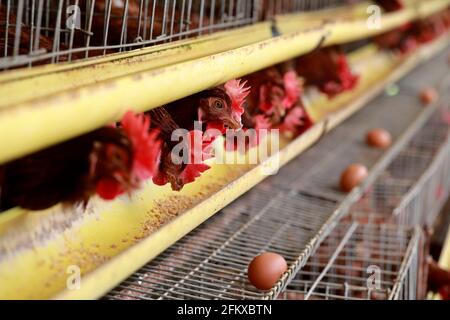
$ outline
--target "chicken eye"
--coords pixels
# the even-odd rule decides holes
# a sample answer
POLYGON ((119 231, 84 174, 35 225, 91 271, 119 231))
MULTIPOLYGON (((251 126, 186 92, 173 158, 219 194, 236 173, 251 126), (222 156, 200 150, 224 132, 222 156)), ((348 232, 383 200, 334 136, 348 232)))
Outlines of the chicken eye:
POLYGON ((126 153, 122 150, 115 147, 111 147, 107 149, 108 158, 116 162, 126 162, 127 158, 127 157, 126 153))
POLYGON ((224 108, 224 105, 222 101, 220 100, 215 100, 214 103, 214 108, 218 109, 220 110, 224 108))

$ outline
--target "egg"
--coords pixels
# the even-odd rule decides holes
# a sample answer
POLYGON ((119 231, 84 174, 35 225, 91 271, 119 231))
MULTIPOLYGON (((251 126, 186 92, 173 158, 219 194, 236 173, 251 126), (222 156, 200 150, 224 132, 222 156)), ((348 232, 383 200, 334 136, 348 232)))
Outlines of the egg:
POLYGON ((382 148, 383 149, 387 148, 391 145, 392 141, 392 139, 391 134, 387 131, 386 130, 377 128, 372 130, 367 133, 366 141, 368 145, 378 148, 382 148))
POLYGON ((285 260, 281 255, 274 253, 270 252, 266 252, 259 255, 254 258, 250 263, 248 267, 248 278, 251 284, 257 288, 263 290, 268 290, 272 288, 280 278, 287 269, 287 264, 285 260))
POLYGON ((345 192, 349 192, 355 187, 359 185, 368 175, 368 171, 366 167, 360 164, 352 164, 343 172, 341 176, 340 183, 341 190, 345 192))
POLYGON ((422 90, 420 94, 420 98, 423 103, 428 105, 429 104, 436 102, 439 98, 439 95, 435 88, 426 88, 422 90))

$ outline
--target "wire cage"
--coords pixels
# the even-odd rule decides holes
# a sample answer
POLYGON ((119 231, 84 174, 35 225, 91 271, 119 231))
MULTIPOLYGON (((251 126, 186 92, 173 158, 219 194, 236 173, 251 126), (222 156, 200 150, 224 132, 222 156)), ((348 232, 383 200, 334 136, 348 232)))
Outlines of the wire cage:
POLYGON ((277 298, 284 300, 381 300, 415 299, 417 290, 417 274, 419 258, 420 231, 413 228, 382 224, 364 224, 341 222, 333 231, 310 258, 304 268, 300 271, 282 294, 277 298))
MULTIPOLYGON (((362 161, 372 167, 382 155, 380 151, 369 147, 360 140, 370 127, 378 127, 382 124, 390 130, 395 137, 399 137, 406 128, 415 128, 417 124, 411 124, 422 108, 404 104, 399 106, 399 117, 394 117, 389 111, 393 102, 383 99, 383 103, 378 104, 376 108, 367 107, 326 136, 314 147, 282 168, 278 174, 269 178, 183 238, 107 294, 106 299, 274 299, 304 265, 323 239, 332 231, 343 212, 348 209, 345 204, 349 195, 342 192, 337 188, 339 176, 335 174, 347 166, 350 161, 362 161), (277 252, 285 258, 288 264, 288 271, 272 290, 260 291, 253 287, 247 279, 247 267, 252 258, 264 251, 277 252)), ((401 140, 399 147, 405 145, 401 140)))
POLYGON ((274 14, 321 9, 347 3, 347 1, 339 0, 318 1, 314 0, 278 1, 256 0, 0 0, 0 70, 23 66, 28 66, 69 61, 140 48, 147 46, 165 43, 251 24, 273 17, 274 14))
POLYGON ((352 209, 353 218, 361 222, 366 221, 392 223, 413 226, 418 225, 426 227, 431 227, 441 209, 449 195, 450 187, 450 127, 444 115, 449 111, 441 107, 400 153, 374 183, 368 193, 357 202, 352 209))
MULTIPOLYGON (((416 280, 415 288, 417 297, 422 300, 426 295, 427 286, 426 282, 428 270, 426 259, 429 253, 429 231, 433 226, 438 214, 447 200, 450 193, 450 127, 447 119, 448 109, 443 107, 438 109, 425 125, 418 131, 410 142, 391 163, 375 182, 369 192, 354 205, 347 220, 370 224, 389 223, 400 228, 404 226, 418 226, 423 236, 419 244, 419 257, 418 267, 415 272, 416 280)), ((396 297, 406 299, 411 296, 408 288, 397 286, 396 297)))
POLYGON ((0 0, 0 50, 1 54, 0 67, 4 68, 17 66, 68 61, 115 52, 139 48, 145 46, 168 42, 249 24, 255 21, 255 0, 159 0, 4 0, 0 0))
MULTIPOLYGON (((167 250, 150 263, 142 268, 105 297, 109 299, 261 299, 267 299, 267 292, 257 290, 248 282, 246 271, 249 261, 262 251, 275 251, 283 255, 290 266, 299 260, 298 248, 307 246, 311 236, 315 235, 326 220, 328 212, 332 212, 335 205, 333 201, 309 202, 307 197, 301 198, 293 193, 276 197, 269 206, 267 206, 258 213, 232 209, 215 216, 207 223, 199 227, 167 250), (271 214, 283 204, 291 208, 276 215, 271 214), (302 219, 297 218, 301 215, 302 219)), ((264 193, 260 191, 256 197, 260 199, 271 197, 271 192, 264 193)), ((263 207, 262 200, 255 200, 252 205, 263 207)))

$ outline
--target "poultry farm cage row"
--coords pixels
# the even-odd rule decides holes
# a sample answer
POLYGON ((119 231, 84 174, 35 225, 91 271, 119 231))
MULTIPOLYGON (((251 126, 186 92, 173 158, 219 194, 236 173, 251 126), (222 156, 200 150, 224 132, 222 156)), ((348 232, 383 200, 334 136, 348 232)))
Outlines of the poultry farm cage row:
MULTIPOLYGON (((307 299, 382 300, 413 300, 424 296, 420 284, 423 279, 424 257, 426 253, 421 227, 404 224, 404 218, 409 214, 413 214, 409 222, 432 221, 448 194, 448 186, 436 184, 430 189, 423 181, 449 181, 449 125, 443 124, 439 112, 422 128, 379 177, 373 185, 372 190, 383 188, 383 192, 371 191, 357 202, 315 251, 310 247, 310 258, 278 297, 278 299, 297 300, 307 299), (411 156, 411 148, 429 146, 422 154, 428 160, 425 165, 411 156), (383 208, 383 214, 361 213, 369 198, 372 208, 367 211, 383 208), (405 172, 422 178, 414 185, 415 178, 405 187, 405 172), (371 271, 379 282, 372 287, 367 282, 371 271), (410 211, 401 213, 402 220, 395 216, 406 204, 410 211), (409 161, 407 167, 399 166, 398 162, 409 161), (431 189, 433 201, 423 202, 430 197, 431 189), (420 219, 413 215, 421 213, 420 219), (426 133, 440 133, 434 136, 426 133)), ((262 192, 260 187, 259 195, 225 209, 224 216, 215 218, 169 249, 154 261, 140 270, 106 296, 110 299, 258 299, 268 296, 257 292, 246 282, 245 271, 249 259, 259 252, 268 250, 279 252, 290 261, 304 259, 308 252, 297 256, 299 247, 305 245, 336 208, 336 201, 293 192, 268 205, 258 204, 258 199, 269 197, 270 191, 262 192), (260 213, 252 217, 244 210, 243 206, 260 213), (269 215, 282 206, 283 211, 274 216, 269 215)))
MULTIPOLYGON (((424 251, 420 231, 415 225, 430 225, 449 193, 448 127, 437 114, 424 125, 434 107, 400 106, 395 116, 392 112, 392 100, 379 106, 362 110, 341 127, 336 127, 381 91, 388 81, 396 81, 415 65, 428 59, 426 50, 420 50, 401 63, 391 52, 377 51, 369 39, 347 43, 383 33, 364 30, 355 36, 342 36, 343 31, 357 25, 365 25, 366 13, 335 20, 318 19, 322 26, 316 29, 301 24, 279 24, 287 28, 280 35, 275 19, 293 18, 275 15, 333 7, 350 1, 223 1, 75 0, 71 1, 25 0, 0 0, 0 69, 63 62, 120 52, 114 56, 78 63, 6 72, 0 82, 17 89, 33 88, 39 96, 12 97, 2 120, 31 106, 27 121, 36 129, 44 115, 53 115, 48 123, 57 123, 58 115, 83 112, 98 104, 97 119, 86 117, 86 123, 63 129, 51 136, 26 140, 24 150, 12 148, 6 159, 10 159, 88 131, 123 112, 123 101, 112 97, 126 93, 131 96, 125 103, 135 111, 147 111, 206 88, 303 54, 321 45, 341 44, 354 69, 361 72, 362 86, 350 97, 317 117, 317 124, 302 137, 289 142, 281 151, 284 174, 276 175, 257 186, 260 173, 248 179, 258 169, 239 172, 241 176, 203 194, 196 199, 192 194, 186 207, 176 207, 163 222, 158 221, 142 235, 117 238, 126 227, 137 229, 131 224, 124 227, 115 221, 101 250, 98 245, 101 236, 73 242, 88 259, 107 252, 103 261, 89 261, 83 266, 83 279, 92 279, 103 272, 98 290, 92 290, 92 296, 99 297, 143 265, 148 263, 105 297, 115 299, 177 299, 181 298, 224 299, 322 298, 363 299, 413 299, 421 296, 424 251), (246 271, 249 260, 260 252, 269 250, 281 253, 288 262, 288 270, 271 290, 264 292, 255 289, 247 282, 246 271), (260 23, 267 28, 253 40, 247 40, 201 53, 211 32, 260 23), (363 162, 371 172, 362 187, 346 195, 337 188, 336 173, 347 167, 349 158, 363 162), (188 88, 175 88, 170 94, 162 93, 151 101, 150 85, 166 76, 174 77, 188 70, 209 74, 218 74, 205 81, 186 81, 188 88), (381 126, 388 129, 397 143, 384 154, 359 143, 369 128, 381 126), (113 280, 105 280, 115 263, 137 247, 145 257, 114 270, 113 280), (365 285, 366 272, 373 265, 381 277, 379 286, 369 290, 365 285), (378 83, 367 75, 378 64, 386 63, 396 71, 379 70, 378 83), (199 52, 171 60, 172 48, 199 52), (290 165, 286 163, 318 140, 318 145, 290 165), (58 85, 42 91, 38 88, 48 79, 57 80, 58 85), (250 66, 243 66, 260 50, 262 60, 250 66), (204 35, 199 39, 168 45, 164 43, 204 35), (180 219, 190 215, 197 221, 181 226, 180 219), (157 57, 162 52, 162 61, 147 65, 143 61, 157 57), (123 52, 156 44, 164 45, 129 53, 123 52), (231 71, 225 75, 215 65, 227 65, 231 71), (156 245, 148 253, 143 250, 150 240, 156 245), (328 30, 337 20, 340 27, 336 33, 328 30), (241 199, 213 215, 241 194, 241 199), (167 237, 162 243, 155 244, 155 236, 167 237), (82 81, 61 81, 73 75, 82 81), (85 250, 88 240, 96 248, 85 250), (108 97, 94 102, 93 95, 108 97), (130 68, 128 57, 138 65, 130 68)), ((439 9, 437 5, 427 11, 415 3, 399 14, 387 14, 384 32, 409 19, 419 19, 439 9)), ((23 224, 18 226, 22 233, 3 232, 14 241, 4 241, 1 257, 19 257, 16 244, 39 228, 23 224)), ((45 297, 73 294, 59 286, 64 275, 53 281, 44 279, 55 270, 34 278, 44 284, 45 297)), ((112 220, 104 206, 97 207, 95 200, 86 208, 77 207, 72 216, 73 222, 84 227, 89 209, 112 220)), ((156 204, 156 211, 165 205, 170 212, 173 192, 167 195, 159 189, 162 200, 156 204)), ((111 208, 121 215, 135 205, 133 197, 124 209, 113 202, 111 208)), ((45 226, 54 219, 36 215, 36 221, 45 226)), ((449 39, 441 39, 431 51, 439 49, 449 39)), ((49 237, 59 236, 52 227, 49 237)), ((13 213, 23 218, 23 213, 13 209, 13 213)), ((56 262, 58 272, 65 262, 56 262)), ((7 289, 17 290, 12 281, 7 289)), ((449 5, 444 1, 434 1, 440 5, 449 5)), ((55 217, 64 212, 56 208, 55 217)), ((227 37, 240 34, 229 31, 227 37)), ((55 269, 53 260, 48 268, 55 269)))
POLYGON ((323 243, 280 297, 284 299, 358 299, 380 300, 391 299, 408 300, 423 299, 424 295, 424 261, 429 249, 424 234, 420 229, 433 226, 437 214, 448 199, 450 175, 449 127, 442 119, 442 114, 438 111, 380 175, 368 192, 352 208, 350 213, 323 243), (372 270, 380 270, 382 276, 379 288, 373 288, 367 284, 368 278, 367 273, 372 270), (345 237, 353 220, 358 226, 352 229, 347 239, 345 237))
POLYGON ((42 0, 0 0, 0 69, 6 69, 12 67, 69 61, 116 52, 140 48, 151 45, 169 42, 250 24, 267 19, 279 13, 314 10, 335 6, 344 2, 335 0, 322 1, 294 0, 283 1, 265 0, 167 0, 163 1, 137 0, 62 0, 55 1, 42 0))
POLYGON ((418 225, 432 227, 437 215, 448 198, 450 187, 450 146, 448 124, 442 120, 442 115, 438 112, 407 146, 382 174, 373 185, 370 190, 352 209, 353 218, 362 221, 368 221, 372 223, 391 223, 412 226, 418 225))
POLYGON ((275 299, 412 299, 423 296, 422 287, 425 250, 420 225, 432 222, 448 195, 449 167, 449 128, 442 115, 448 112, 445 106, 434 112, 422 123, 413 123, 408 130, 410 135, 403 143, 398 143, 385 168, 377 166, 378 154, 357 144, 358 138, 367 128, 382 125, 399 138, 404 129, 414 118, 410 106, 400 106, 396 116, 390 112, 393 101, 385 99, 374 108, 367 107, 325 137, 315 147, 287 166, 277 175, 264 182, 246 196, 224 209, 222 215, 215 216, 133 275, 105 297, 111 299, 275 299), (246 270, 249 259, 264 251, 280 252, 290 264, 300 266, 300 271, 287 275, 271 291, 263 293, 254 290, 246 278, 246 270), (331 177, 352 158, 378 168, 373 182, 359 198, 350 201, 355 203, 347 208, 349 198, 334 188, 336 181, 329 181, 331 177), (379 275, 379 285, 373 289, 367 285, 367 272, 372 266, 379 275), (348 210, 349 214, 340 219, 337 228, 333 221, 348 210), (321 236, 330 234, 320 245, 321 236), (420 218, 412 214, 411 210, 420 213, 420 218))

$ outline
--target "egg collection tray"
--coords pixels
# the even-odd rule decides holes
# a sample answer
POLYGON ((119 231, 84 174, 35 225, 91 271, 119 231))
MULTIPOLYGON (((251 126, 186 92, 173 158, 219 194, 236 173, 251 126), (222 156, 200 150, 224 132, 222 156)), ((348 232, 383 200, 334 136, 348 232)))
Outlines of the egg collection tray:
MULTIPOLYGON (((424 181, 445 171, 448 154, 441 150, 447 149, 448 125, 436 127, 443 109, 436 105, 425 108, 417 98, 417 91, 409 83, 415 80, 422 81, 425 74, 429 83, 442 84, 445 73, 442 66, 446 53, 414 71, 395 86, 397 94, 382 95, 322 139, 313 147, 283 167, 277 175, 270 177, 172 246, 106 295, 106 299, 274 299, 280 297, 329 298, 381 299, 414 298, 416 294, 419 244, 419 232, 413 226, 394 226, 385 224, 391 220, 371 220, 370 217, 391 215, 407 204, 404 199, 416 199, 409 194, 420 196, 424 181), (288 270, 271 290, 261 291, 253 287, 247 280, 247 266, 253 257, 264 251, 278 252, 288 262, 288 270), (364 163, 369 169, 369 175, 364 184, 347 195, 338 190, 339 175, 345 167, 354 162, 364 163), (364 140, 367 130, 381 126, 391 132, 396 143, 386 152, 367 147, 364 140), (382 273, 381 288, 367 291, 362 279, 367 279, 364 268, 376 262, 382 273), (320 257, 321 251, 330 242, 335 246, 333 254, 320 257), (359 260, 362 248, 367 253, 359 260), (337 235, 340 241, 329 241, 337 235), (390 249, 398 254, 393 259, 390 249), (424 161, 415 161, 416 157, 424 161)), ((441 186, 442 200, 448 192, 447 186, 441 186)), ((428 208, 421 206, 421 212, 427 212, 428 208)))

